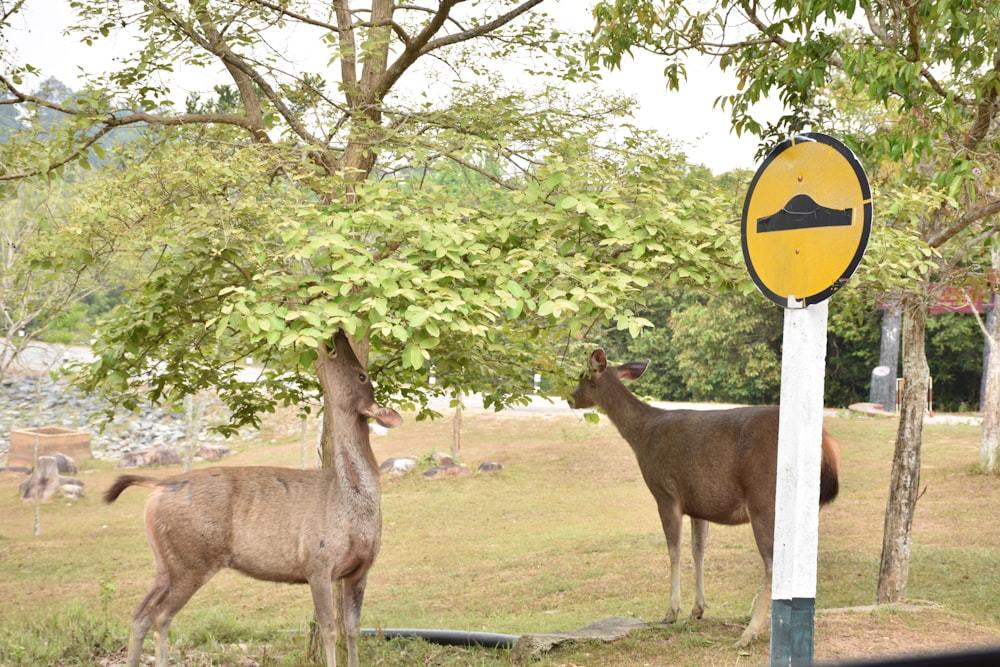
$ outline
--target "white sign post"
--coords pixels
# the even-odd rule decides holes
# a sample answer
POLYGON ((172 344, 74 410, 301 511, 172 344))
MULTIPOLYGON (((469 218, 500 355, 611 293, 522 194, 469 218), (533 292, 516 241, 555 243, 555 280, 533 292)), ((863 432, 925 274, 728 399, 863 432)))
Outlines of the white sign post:
POLYGON ((745 200, 741 232, 744 258, 754 283, 767 298, 785 308, 778 444, 772 585, 771 666, 812 665, 813 657, 824 384, 828 310, 827 299, 844 285, 857 268, 865 252, 872 222, 872 205, 869 185, 857 158, 841 142, 816 132, 790 138, 772 150, 756 173, 745 200))
POLYGON ((805 308, 785 308, 784 323, 778 446, 772 590, 771 665, 812 665, 813 653, 818 539, 818 525, 823 407, 828 304, 824 301, 805 308))

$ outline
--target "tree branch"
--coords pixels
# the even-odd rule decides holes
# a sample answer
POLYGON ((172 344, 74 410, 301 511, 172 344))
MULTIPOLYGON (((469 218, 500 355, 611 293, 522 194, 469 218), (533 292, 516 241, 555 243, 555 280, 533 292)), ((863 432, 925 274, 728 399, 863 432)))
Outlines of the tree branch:
MULTIPOLYGON (((325 142, 307 130, 265 79, 239 55, 232 51, 215 29, 209 17, 199 18, 203 26, 212 33, 205 37, 197 32, 169 7, 165 6, 162 2, 157 2, 156 7, 163 12, 164 16, 195 44, 204 50, 220 59, 232 76, 241 94, 248 115, 253 113, 253 105, 257 104, 256 94, 249 82, 257 86, 291 128, 301 139, 314 146, 325 147, 325 142), (251 101, 248 108, 244 91, 249 91, 251 101), (215 34, 218 38, 213 41, 211 34, 215 34), (241 89, 241 84, 250 87, 241 89)), ((270 142, 264 133, 262 121, 258 119, 255 124, 249 123, 243 126, 250 130, 257 141, 270 142)))
POLYGON ((333 4, 337 20, 337 30, 340 47, 341 76, 344 93, 347 101, 348 108, 356 108, 358 101, 357 55, 354 34, 353 18, 346 0, 334 0, 333 4))
POLYGON ((403 52, 387 69, 374 88, 366 93, 363 104, 371 104, 383 97, 418 58, 439 49, 486 35, 520 17, 539 5, 546 0, 527 0, 506 13, 485 24, 437 39, 432 39, 449 18, 451 10, 463 0, 441 0, 438 10, 421 31, 410 40, 403 52))
POLYGON ((965 209, 965 213, 952 220, 952 222, 939 228, 935 228, 927 232, 925 239, 930 247, 939 247, 970 225, 981 220, 1000 214, 1000 200, 994 199, 978 207, 965 209))
MULTIPOLYGON (((203 5, 200 10, 196 12, 197 19, 205 33, 211 46, 211 51, 219 56, 234 82, 240 95, 245 113, 252 127, 251 132, 254 141, 258 143, 271 143, 264 127, 263 114, 257 93, 254 89, 253 84, 246 72, 247 67, 238 67, 238 61, 242 63, 222 37, 207 10, 207 5, 203 5)), ((189 34, 193 34, 194 30, 190 27, 189 34)), ((163 3, 157 3, 161 8, 163 3)), ((188 28, 184 25, 178 27, 188 28)))
MULTIPOLYGON (((0 26, 6 25, 10 18, 18 13, 24 5, 25 0, 17 0, 12 3, 9 9, 5 9, 0 16, 0 26)), ((0 8, 2 8, 1 4, 0 8)))
POLYGON ((302 23, 334 32, 339 31, 336 25, 315 19, 310 16, 289 10, 287 7, 264 0, 256 0, 257 4, 273 11, 277 14, 293 19, 302 23))
MULTIPOLYGON (((989 85, 984 92, 981 100, 977 107, 975 120, 965 139, 964 145, 967 150, 974 151, 986 137, 998 112, 998 94, 996 85, 989 85)), ((998 36, 994 57, 993 68, 989 74, 995 77, 1000 76, 1000 36, 998 36)))
MULTIPOLYGON (((113 113, 105 118, 93 118, 92 121, 96 127, 92 133, 86 135, 83 141, 64 157, 48 165, 47 171, 63 166, 81 157, 102 138, 118 128, 141 123, 164 126, 178 126, 200 124, 226 124, 244 128, 252 132, 254 128, 251 120, 242 115, 224 114, 186 114, 178 116, 160 116, 143 112, 129 112, 121 115, 113 113)), ((0 100, 0 104, 11 104, 28 103, 73 117, 91 117, 89 112, 49 101, 39 97, 21 92, 6 76, 0 73, 0 83, 13 95, 12 99, 0 100)), ((12 181, 42 174, 42 170, 38 172, 0 173, 0 181, 12 181)))

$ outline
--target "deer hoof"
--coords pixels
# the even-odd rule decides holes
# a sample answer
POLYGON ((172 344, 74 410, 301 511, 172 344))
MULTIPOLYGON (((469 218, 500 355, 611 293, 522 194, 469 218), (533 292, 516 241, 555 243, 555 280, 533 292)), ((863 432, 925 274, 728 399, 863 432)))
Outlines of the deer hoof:
POLYGON ((747 630, 745 630, 738 641, 734 644, 734 648, 744 648, 750 645, 755 638, 757 637, 756 633, 752 633, 747 630))
POLYGON ((678 611, 674 610, 670 610, 667 614, 660 622, 660 624, 671 624, 676 622, 678 618, 678 611))
POLYGON ((701 607, 696 607, 692 609, 690 615, 690 619, 699 620, 703 618, 704 614, 704 609, 701 607))

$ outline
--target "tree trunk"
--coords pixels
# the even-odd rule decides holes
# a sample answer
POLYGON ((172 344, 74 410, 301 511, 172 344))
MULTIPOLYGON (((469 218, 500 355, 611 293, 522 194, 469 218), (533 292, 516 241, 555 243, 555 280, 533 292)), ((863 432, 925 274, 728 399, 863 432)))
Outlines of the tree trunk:
POLYGON ((452 425, 452 456, 457 462, 461 456, 461 433, 463 410, 463 403, 459 401, 454 413, 452 425))
POLYGON ((993 354, 1000 344, 1000 327, 995 326, 989 341, 991 352, 989 359, 985 393, 982 403, 982 413, 983 417, 981 439, 981 466, 986 473, 993 474, 998 473, 998 448, 1000 448, 1000 354, 993 354))
POLYGON ((925 351, 925 333, 929 307, 921 294, 909 294, 903 299, 903 374, 904 382, 889 496, 885 516, 882 553, 876 600, 880 604, 897 602, 905 598, 908 575, 912 524, 919 492, 920 456, 923 420, 926 410, 929 374, 925 351))
POLYGON ((199 437, 205 405, 204 395, 185 394, 184 398, 185 418, 185 447, 183 461, 183 472, 190 472, 193 467, 193 460, 198 450, 199 437))
MULTIPOLYGON (((998 305, 995 292, 991 301, 992 306, 988 317, 987 334, 984 338, 986 343, 987 359, 983 394, 981 398, 981 410, 983 417, 981 439, 981 466, 986 473, 994 474, 1000 471, 998 464, 998 453, 1000 453, 1000 352, 1000 327, 997 322, 996 309, 998 305)), ((1000 250, 995 246, 992 250, 992 266, 994 273, 1000 272, 1000 250)))
POLYGON ((309 467, 308 444, 308 420, 306 415, 300 415, 300 465, 303 470, 307 469, 309 467))
MULTIPOLYGON (((319 456, 321 469, 335 469, 334 436, 336 426, 332 417, 324 407, 321 425, 322 433, 320 439, 320 447, 319 456)), ((323 401, 325 406, 326 400, 324 395, 323 401)))
POLYGON ((980 387, 978 408, 980 412, 986 412, 987 383, 988 383, 992 341, 996 325, 996 293, 991 291, 989 303, 983 305, 984 317, 980 318, 981 324, 984 340, 984 346, 982 358, 982 371, 980 387))
POLYGON ((892 298, 887 304, 883 316, 881 335, 879 367, 889 371, 882 374, 873 371, 870 392, 870 402, 881 405, 885 411, 896 412, 896 379, 898 375, 898 364, 900 343, 899 339, 901 323, 901 309, 897 298, 892 298))

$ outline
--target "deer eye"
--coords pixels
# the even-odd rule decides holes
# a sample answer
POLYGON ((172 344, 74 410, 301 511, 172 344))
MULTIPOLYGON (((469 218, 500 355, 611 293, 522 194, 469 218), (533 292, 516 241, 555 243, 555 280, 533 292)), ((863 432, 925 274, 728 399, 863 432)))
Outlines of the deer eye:
POLYGON ((360 382, 365 383, 367 380, 367 375, 363 373, 359 373, 358 378, 360 382))

